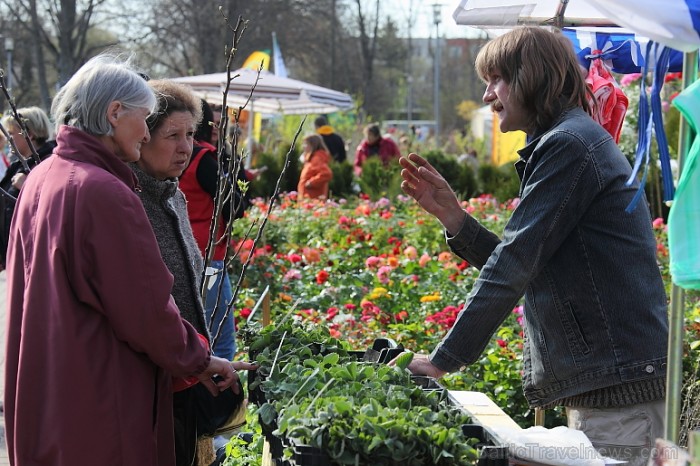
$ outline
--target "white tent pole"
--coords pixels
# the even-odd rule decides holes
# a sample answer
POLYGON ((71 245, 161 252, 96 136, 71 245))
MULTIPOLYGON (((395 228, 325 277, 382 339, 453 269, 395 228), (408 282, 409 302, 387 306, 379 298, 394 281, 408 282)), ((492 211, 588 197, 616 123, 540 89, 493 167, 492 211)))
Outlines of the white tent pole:
POLYGON ((250 169, 252 165, 252 162, 254 143, 253 133, 254 129, 254 116, 255 118, 254 109, 254 102, 252 99, 250 102, 250 108, 248 118, 248 126, 247 149, 248 153, 244 164, 246 169, 250 169))
MULTIPOLYGON (((665 439, 677 443, 679 439, 681 403, 683 380, 683 355, 685 296, 682 288, 672 284, 669 323, 668 364, 667 369, 665 423, 665 439)), ((682 173, 684 160, 691 146, 693 134, 688 122, 685 117, 681 116, 679 129, 678 154, 679 174, 682 173)), ((694 83, 697 77, 698 61, 698 52, 684 53, 683 72, 683 89, 694 83)))

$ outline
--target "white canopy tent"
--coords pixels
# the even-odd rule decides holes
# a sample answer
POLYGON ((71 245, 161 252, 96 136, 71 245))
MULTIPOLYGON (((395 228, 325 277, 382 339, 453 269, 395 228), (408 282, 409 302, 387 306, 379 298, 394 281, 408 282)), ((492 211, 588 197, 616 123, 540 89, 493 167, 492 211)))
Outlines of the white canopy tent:
MULTIPOLYGON (((231 108, 244 105, 249 97, 251 98, 249 110, 262 113, 279 114, 295 114, 326 113, 353 108, 353 104, 351 96, 345 93, 290 78, 279 77, 267 71, 260 71, 258 80, 258 70, 243 68, 231 72, 231 80, 227 96, 227 105, 231 108)), ((189 85, 198 96, 213 104, 221 104, 226 91, 228 78, 226 72, 174 78, 174 81, 189 85)))
MULTIPOLYGON (((696 81, 698 66, 698 50, 700 42, 700 0, 524 0, 461 0, 453 15, 456 23, 498 33, 498 29, 507 29, 520 25, 547 25, 559 28, 589 26, 597 27, 610 26, 622 27, 671 48, 686 52, 683 69, 684 88, 696 81)), ((674 284, 672 291, 669 330, 669 350, 666 416, 666 439, 674 441, 678 439, 680 420, 680 400, 682 384, 682 354, 684 310, 684 292, 674 284)), ((679 165, 682 170, 682 161, 690 146, 690 132, 686 121, 682 118, 679 136, 679 165)))
POLYGON ((697 19, 693 10, 698 8, 695 0, 644 0, 640 1, 618 0, 461 0, 453 15, 456 23, 481 28, 506 28, 524 24, 543 25, 547 24, 558 27, 597 26, 620 26, 672 48, 686 52, 692 52, 700 48, 700 34, 693 24, 697 19))

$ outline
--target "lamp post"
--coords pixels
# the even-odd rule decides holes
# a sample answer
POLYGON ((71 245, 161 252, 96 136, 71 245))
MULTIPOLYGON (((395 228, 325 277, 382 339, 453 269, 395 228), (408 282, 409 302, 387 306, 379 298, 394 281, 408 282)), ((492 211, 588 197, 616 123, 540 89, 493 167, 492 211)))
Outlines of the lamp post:
POLYGON ((434 91, 435 135, 434 133, 436 149, 440 147, 439 139, 440 135, 440 96, 439 92, 440 84, 440 69, 441 55, 439 29, 439 25, 441 21, 441 4, 436 3, 432 5, 433 11, 433 21, 435 25, 436 39, 436 43, 434 59, 434 91))
POLYGON ((6 37, 4 43, 5 49, 7 56, 7 71, 6 84, 8 89, 11 89, 13 84, 12 81, 12 66, 13 68, 12 62, 14 46, 14 41, 11 37, 6 37))

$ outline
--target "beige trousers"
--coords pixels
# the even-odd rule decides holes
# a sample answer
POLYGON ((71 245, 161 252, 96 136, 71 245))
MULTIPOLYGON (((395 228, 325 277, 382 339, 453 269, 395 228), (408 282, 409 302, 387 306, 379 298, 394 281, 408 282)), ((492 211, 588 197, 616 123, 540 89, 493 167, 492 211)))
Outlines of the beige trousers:
POLYGON ((656 438, 664 438, 665 399, 653 402, 614 408, 590 408, 566 407, 569 428, 583 431, 597 450, 604 456, 624 461, 631 466, 645 466, 653 452, 656 438))

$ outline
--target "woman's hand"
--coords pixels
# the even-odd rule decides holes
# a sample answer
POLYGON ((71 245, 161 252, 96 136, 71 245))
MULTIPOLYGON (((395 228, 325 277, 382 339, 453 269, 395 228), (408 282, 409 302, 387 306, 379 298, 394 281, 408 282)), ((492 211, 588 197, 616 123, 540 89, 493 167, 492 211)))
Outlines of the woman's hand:
POLYGON ((400 157, 399 162, 403 168, 401 175, 403 179, 401 187, 404 192, 415 199, 423 209, 437 218, 449 232, 453 234, 457 233, 461 227, 467 214, 462 208, 458 199, 442 175, 426 160, 417 154, 412 153, 405 157, 400 157))
POLYGON ((200 381, 210 392, 213 396, 217 396, 219 392, 233 386, 233 389, 237 394, 238 386, 237 382, 239 378, 233 365, 230 361, 215 356, 211 356, 209 364, 207 368, 202 373, 197 376, 200 381))
POLYGON ((27 175, 23 173, 17 173, 12 177, 11 182, 13 187, 18 190, 21 190, 26 179, 27 175))
POLYGON ((222 358, 211 356, 210 363, 206 370, 197 377, 201 382, 215 397, 220 392, 230 387, 236 394, 240 393, 238 381, 239 377, 237 371, 242 370, 255 370, 259 367, 254 363, 239 361, 232 362, 222 358))

